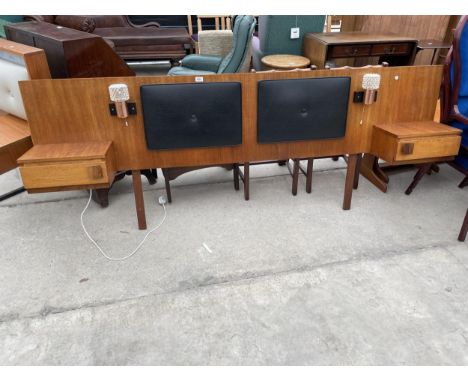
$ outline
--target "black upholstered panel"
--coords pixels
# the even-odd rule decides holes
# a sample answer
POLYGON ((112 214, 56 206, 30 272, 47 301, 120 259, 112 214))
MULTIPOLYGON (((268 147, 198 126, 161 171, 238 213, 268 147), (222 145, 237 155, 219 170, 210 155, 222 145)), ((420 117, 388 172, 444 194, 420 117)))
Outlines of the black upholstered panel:
POLYGON ((199 83, 148 85, 141 86, 141 99, 143 110, 145 134, 148 149, 172 149, 237 145, 242 143, 242 116, 241 83, 199 83))
POLYGON ((350 77, 329 77, 327 78, 315 78, 284 80, 267 80, 258 82, 258 142, 265 143, 288 141, 315 140, 345 137, 350 83, 350 77))

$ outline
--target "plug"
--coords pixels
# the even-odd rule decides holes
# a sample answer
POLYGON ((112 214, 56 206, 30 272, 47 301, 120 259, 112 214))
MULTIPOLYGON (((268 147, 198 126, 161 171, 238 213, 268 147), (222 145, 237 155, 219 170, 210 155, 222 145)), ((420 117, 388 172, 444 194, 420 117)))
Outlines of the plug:
POLYGON ((167 203, 167 199, 165 195, 161 195, 160 197, 159 195, 158 203, 161 205, 165 205, 167 203))

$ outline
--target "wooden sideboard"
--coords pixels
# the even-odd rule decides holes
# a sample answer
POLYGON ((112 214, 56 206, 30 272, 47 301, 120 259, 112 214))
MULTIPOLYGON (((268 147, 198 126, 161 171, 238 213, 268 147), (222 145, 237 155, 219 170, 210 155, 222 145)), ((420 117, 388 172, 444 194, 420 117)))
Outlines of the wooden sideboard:
POLYGON ((373 34, 361 32, 348 32, 336 33, 331 32, 327 33, 305 33, 303 46, 304 56, 310 59, 311 63, 319 68, 324 68, 326 64, 329 60, 369 57, 379 57, 379 63, 383 62, 387 62, 392 66, 399 66, 412 65, 416 54, 417 40, 413 38, 404 37, 392 34, 373 34))

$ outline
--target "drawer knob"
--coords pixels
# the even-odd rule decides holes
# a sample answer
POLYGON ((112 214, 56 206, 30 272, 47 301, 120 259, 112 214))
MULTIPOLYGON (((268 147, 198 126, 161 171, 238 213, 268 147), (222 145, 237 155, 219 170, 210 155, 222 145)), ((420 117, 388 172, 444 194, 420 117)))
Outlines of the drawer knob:
POLYGON ((101 166, 95 165, 97 166, 91 166, 89 169, 90 175, 92 179, 99 179, 103 177, 103 171, 101 166))
POLYGON ((413 153, 414 147, 414 143, 406 143, 402 145, 402 149, 401 150, 403 155, 409 155, 413 153))

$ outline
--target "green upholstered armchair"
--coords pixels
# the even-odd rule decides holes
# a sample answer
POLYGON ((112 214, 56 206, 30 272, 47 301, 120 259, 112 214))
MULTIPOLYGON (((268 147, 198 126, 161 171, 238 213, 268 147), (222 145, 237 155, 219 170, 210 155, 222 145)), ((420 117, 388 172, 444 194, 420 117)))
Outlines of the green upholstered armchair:
POLYGON ((252 42, 253 54, 253 65, 256 70, 263 70, 261 62, 263 56, 275 54, 283 54, 302 55, 303 43, 303 37, 305 33, 319 33, 323 32, 325 20, 325 15, 274 16, 265 16, 259 16, 259 24, 258 37, 254 37, 252 42), (300 28, 299 38, 295 39, 290 38, 292 28, 296 26, 300 28))
POLYGON ((244 62, 250 57, 251 40, 256 22, 254 16, 242 15, 235 18, 234 22, 232 48, 225 57, 208 55, 195 54, 186 56, 181 62, 181 66, 172 68, 167 74, 173 76, 180 75, 196 75, 230 73, 239 72, 243 66, 244 62))

